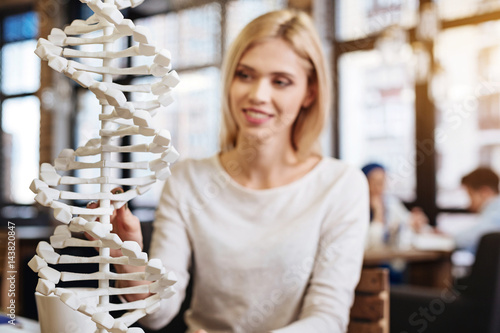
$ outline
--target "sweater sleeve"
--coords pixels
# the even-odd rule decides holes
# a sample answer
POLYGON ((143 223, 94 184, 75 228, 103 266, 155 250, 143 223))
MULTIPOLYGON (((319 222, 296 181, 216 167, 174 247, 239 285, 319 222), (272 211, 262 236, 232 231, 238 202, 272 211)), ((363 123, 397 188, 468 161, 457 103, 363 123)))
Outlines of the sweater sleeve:
POLYGON ((178 280, 174 286, 176 290, 176 294, 170 298, 161 301, 161 308, 155 312, 141 319, 140 323, 145 326, 152 329, 159 329, 168 324, 175 316, 178 312, 185 296, 185 292, 190 278, 189 272, 189 268, 191 261, 191 245, 185 222, 183 218, 179 202, 176 197, 180 195, 180 191, 174 189, 173 180, 168 179, 165 184, 156 213, 150 249, 150 258, 160 258, 167 271, 173 271, 176 275, 178 280))
POLYGON ((364 246, 369 220, 368 188, 365 177, 359 172, 352 171, 343 198, 334 198, 341 202, 328 213, 322 227, 319 246, 316 255, 312 273, 298 320, 288 326, 272 331, 274 333, 296 333, 309 332, 320 333, 345 332, 349 321, 349 314, 353 301, 354 290, 359 280, 361 271, 364 251, 364 246))
POLYGON ((499 210, 495 211, 491 211, 481 214, 478 222, 474 225, 461 232, 454 236, 456 245, 457 248, 467 250, 473 253, 475 253, 479 244, 481 237, 487 233, 496 232, 500 231, 500 220, 498 217, 500 214, 499 210))

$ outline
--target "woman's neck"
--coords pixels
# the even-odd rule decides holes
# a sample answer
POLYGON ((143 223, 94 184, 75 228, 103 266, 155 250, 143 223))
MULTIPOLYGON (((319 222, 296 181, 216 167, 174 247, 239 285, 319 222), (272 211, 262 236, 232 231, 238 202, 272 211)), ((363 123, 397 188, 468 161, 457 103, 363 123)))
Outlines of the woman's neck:
POLYGON ((221 154, 220 159, 222 164, 226 170, 236 182, 246 187, 256 189, 266 189, 281 186, 289 183, 301 177, 313 168, 320 160, 319 156, 313 155, 301 160, 296 152, 290 144, 285 144, 276 140, 268 140, 265 142, 257 142, 243 139, 238 141, 236 148, 228 152, 221 154))

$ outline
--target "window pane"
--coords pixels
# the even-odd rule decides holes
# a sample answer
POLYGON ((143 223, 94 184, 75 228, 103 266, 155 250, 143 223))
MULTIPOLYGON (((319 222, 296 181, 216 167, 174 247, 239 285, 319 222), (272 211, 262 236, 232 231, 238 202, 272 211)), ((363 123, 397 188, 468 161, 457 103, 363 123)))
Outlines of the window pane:
POLYGON ((437 178, 437 202, 440 207, 467 207, 467 194, 460 188, 461 177, 481 165, 489 166, 500 173, 500 87, 498 83, 500 79, 500 20, 477 25, 445 30, 439 36, 435 44, 436 58, 443 68, 435 74, 432 91, 437 109, 436 147, 438 155, 437 178))
POLYGON ((386 0, 382 1, 378 0, 336 0, 336 37, 340 40, 350 40, 367 37, 369 35, 379 32, 388 27, 396 24, 405 27, 411 27, 415 26, 418 14, 418 0, 386 0))
POLYGON ((23 40, 36 38, 38 34, 38 15, 34 12, 27 12, 21 14, 9 16, 4 19, 3 30, 3 38, 6 43, 23 40))
MULTIPOLYGON (((152 34, 152 38, 158 46, 168 49, 172 55, 172 60, 173 68, 185 68, 191 66, 211 65, 217 63, 220 59, 220 6, 216 2, 208 5, 193 8, 172 13, 153 16, 144 19, 136 20, 136 24, 148 27, 152 34)), ((136 57, 132 59, 135 66, 148 62, 142 57, 136 57)))
POLYGON ((40 59, 33 53, 36 48, 36 39, 27 41, 12 43, 4 45, 2 49, 1 80, 2 84, 1 88, 4 95, 9 95, 35 92, 40 87, 40 59))
POLYGON ((374 162, 382 163, 388 169, 388 190, 408 202, 415 198, 415 159, 414 100, 413 79, 406 61, 396 61, 390 64, 383 62, 378 51, 348 53, 342 56, 339 63, 340 79, 340 155, 342 159, 360 167, 367 163, 374 162))
POLYGON ((485 0, 481 1, 475 0, 462 0, 458 1, 454 0, 440 0, 437 1, 439 12, 440 17, 444 19, 449 20, 467 17, 486 13, 499 10, 500 8, 500 0, 485 0))
MULTIPOLYGON (((174 12, 169 14, 163 14, 151 16, 145 18, 134 20, 135 24, 147 27, 151 33, 151 36, 153 40, 158 47, 165 48, 171 52, 172 58, 172 62, 174 69, 178 65, 179 55, 179 34, 170 32, 178 30, 178 14, 174 12)), ((151 57, 139 57, 132 57, 132 64, 136 66, 153 63, 151 57)))
MULTIPOLYGON (((205 69, 180 73, 181 81, 174 90, 175 102, 167 107, 164 111, 158 113, 154 118, 159 127, 167 129, 171 132, 173 144, 181 155, 180 159, 189 158, 198 158, 207 157, 214 154, 218 151, 218 138, 220 119, 219 85, 220 77, 219 69, 211 67, 205 69)), ((151 190, 141 197, 134 199, 134 203, 141 206, 156 206, 163 185, 159 183, 151 190)), ((133 144, 149 143, 150 138, 134 135, 133 144)), ((132 153, 133 160, 145 160, 145 158, 151 158, 151 154, 141 153, 143 154, 132 153)), ((142 94, 134 94, 134 100, 149 99, 142 94)), ((145 83, 146 78, 136 80, 133 84, 145 83)), ((145 175, 139 171, 133 171, 134 177, 145 175)))
POLYGON ((226 34, 225 43, 227 48, 230 44, 247 23, 260 15, 273 10, 277 10, 286 7, 286 0, 241 0, 239 1, 230 1, 227 5, 226 23, 225 30, 226 34))
POLYGON ((38 98, 31 96, 29 97, 10 99, 5 100, 2 105, 2 128, 4 132, 4 139, 3 150, 6 161, 5 169, 5 178, 7 181, 4 191, 4 197, 8 201, 23 204, 28 204, 34 202, 34 195, 29 188, 31 183, 34 178, 38 178, 39 166, 39 149, 40 105, 38 98))

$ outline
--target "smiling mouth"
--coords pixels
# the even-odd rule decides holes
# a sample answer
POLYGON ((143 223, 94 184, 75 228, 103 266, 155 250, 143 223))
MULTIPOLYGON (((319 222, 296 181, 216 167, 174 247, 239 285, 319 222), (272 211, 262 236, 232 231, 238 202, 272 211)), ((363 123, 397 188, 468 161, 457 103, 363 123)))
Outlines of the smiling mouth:
POLYGON ((249 109, 244 109, 243 111, 249 116, 256 119, 265 119, 270 118, 273 116, 266 113, 261 112, 249 109))

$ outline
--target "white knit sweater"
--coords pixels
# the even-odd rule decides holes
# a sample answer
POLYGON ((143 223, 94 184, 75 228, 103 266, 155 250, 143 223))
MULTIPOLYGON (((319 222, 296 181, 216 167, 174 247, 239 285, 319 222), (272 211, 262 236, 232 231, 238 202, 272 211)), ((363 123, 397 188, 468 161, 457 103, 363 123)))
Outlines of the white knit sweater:
POLYGON ((337 160, 324 157, 314 169, 300 179, 280 187, 262 190, 248 189, 235 182, 224 170, 217 156, 201 160, 187 160, 177 163, 163 191, 154 225, 150 257, 160 258, 168 269, 175 271, 179 279, 177 284, 178 294, 172 298, 162 301, 162 309, 140 321, 151 328, 158 328, 167 324, 177 313, 183 298, 190 276, 188 271, 192 264, 194 285, 191 307, 184 316, 190 332, 202 328, 210 333, 219 332, 251 333, 256 332, 296 333, 345 332, 353 299, 353 292, 359 278, 369 217, 367 184, 364 176, 360 171, 337 160))

